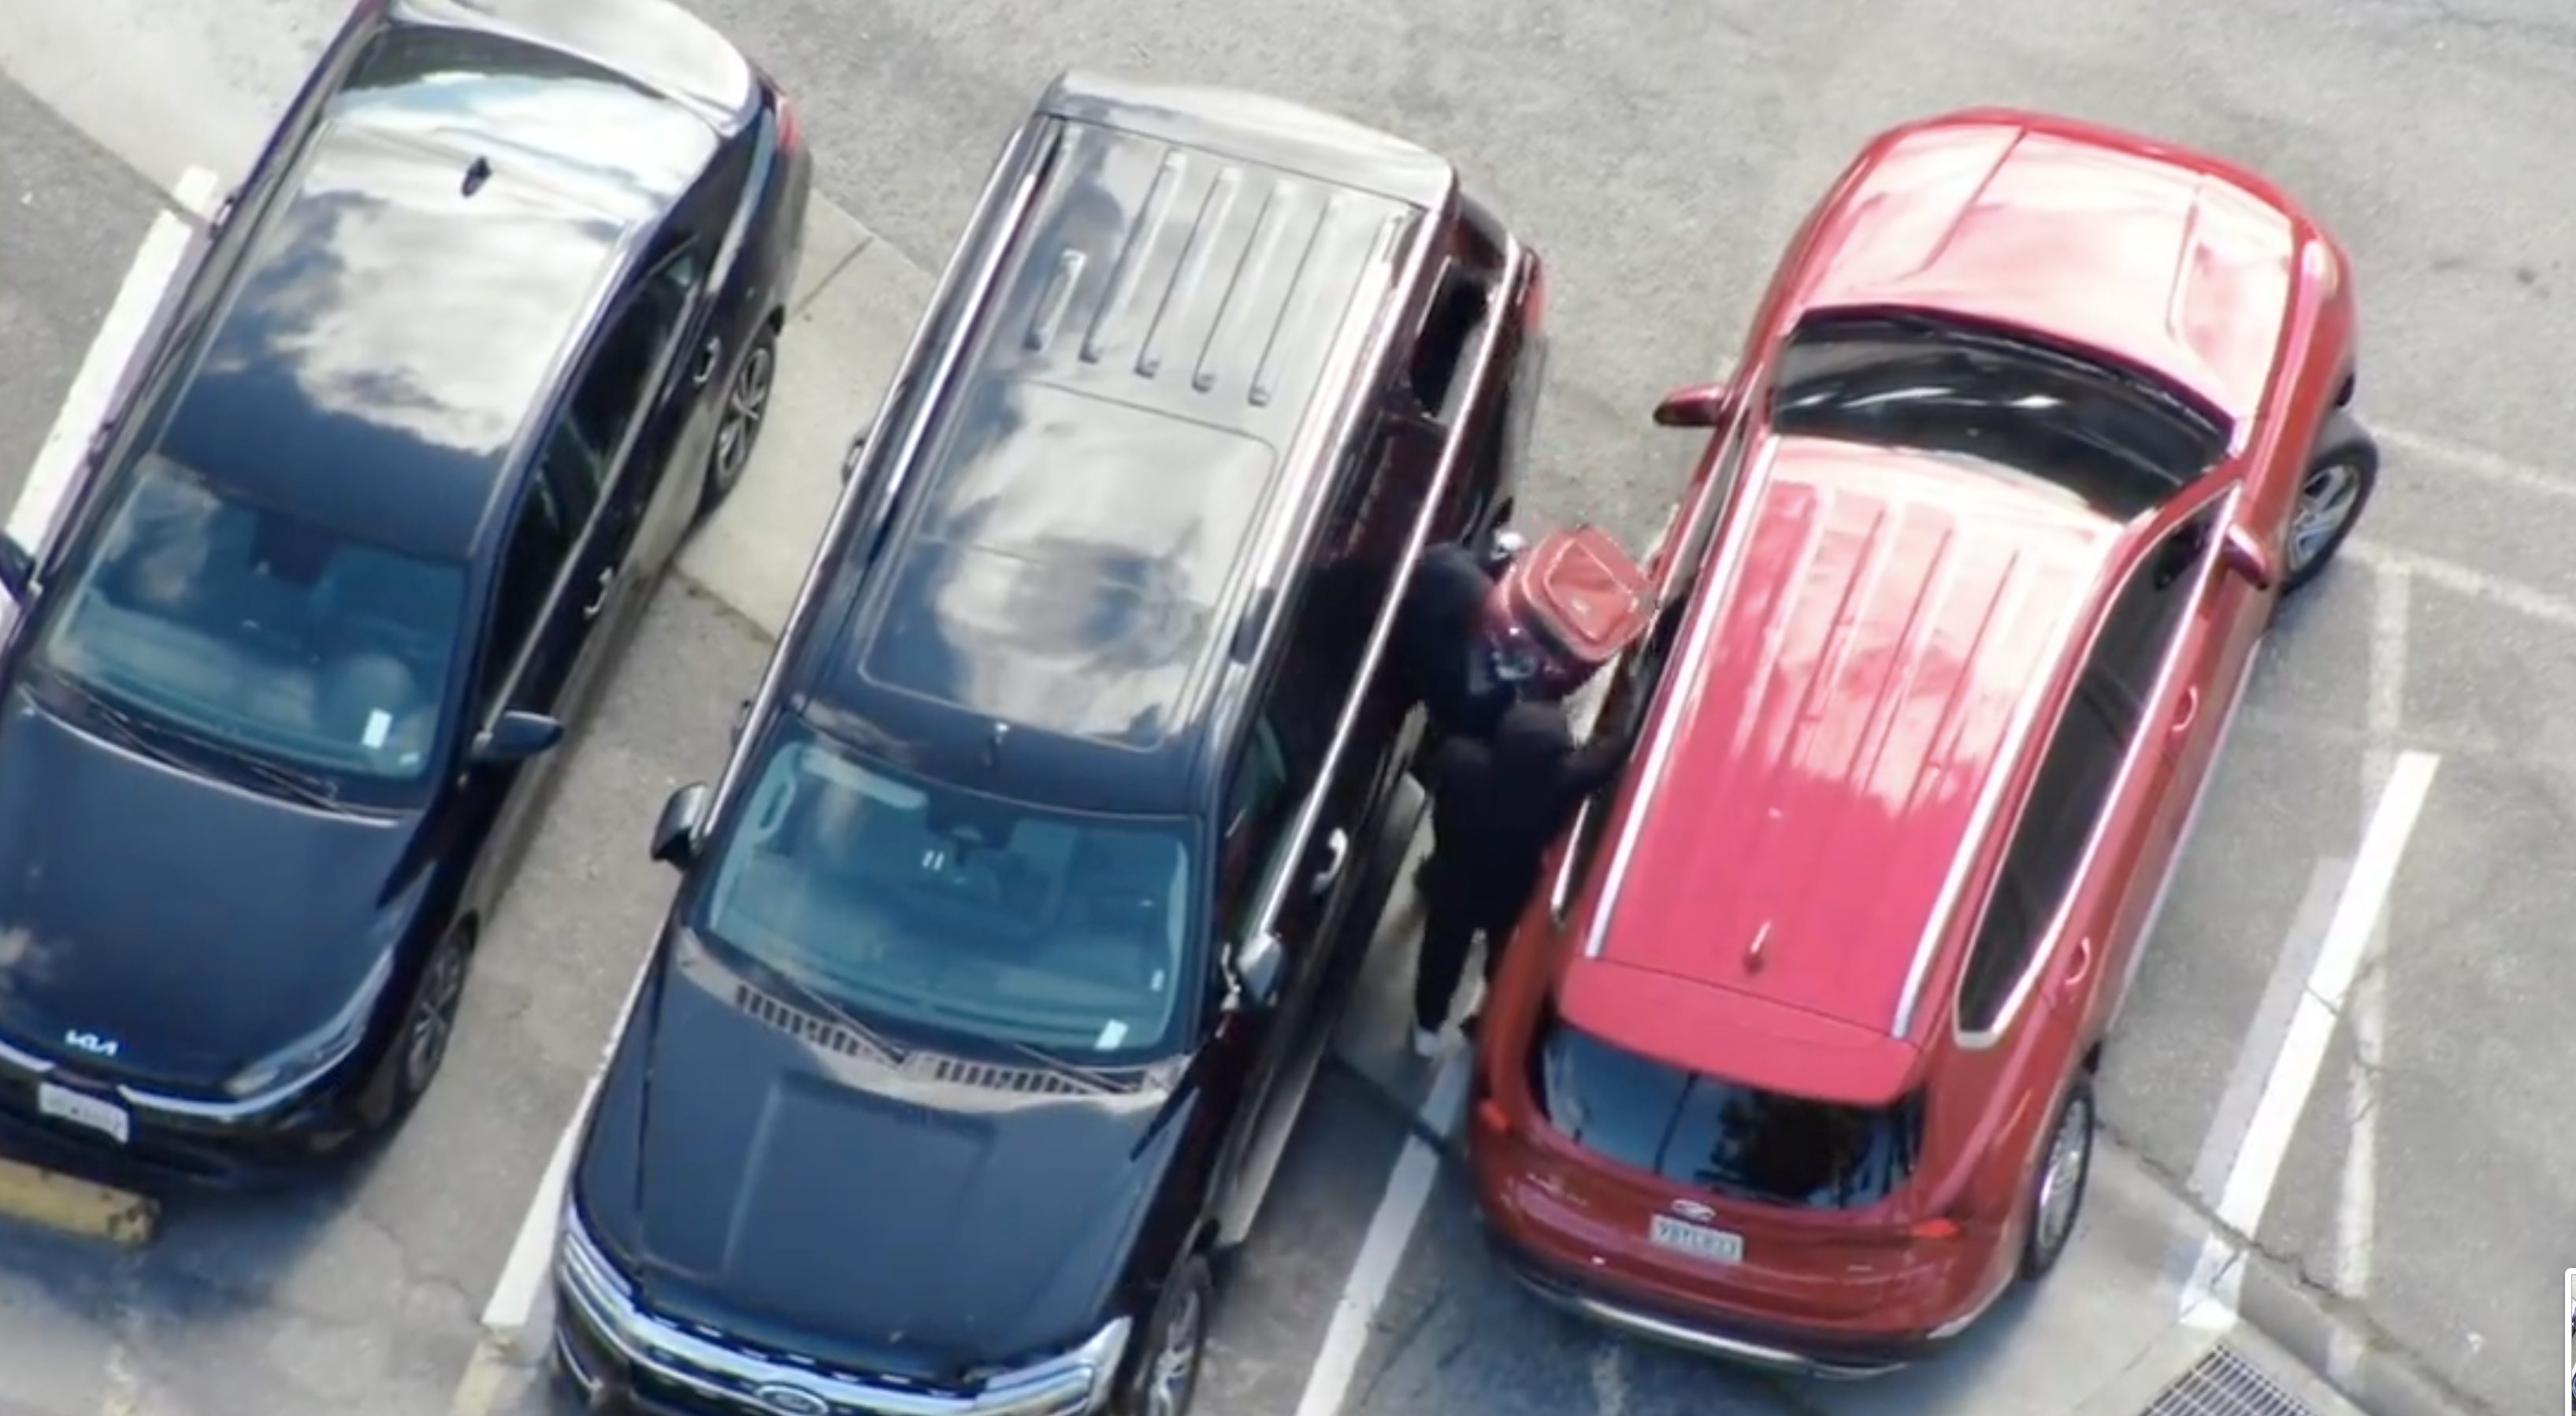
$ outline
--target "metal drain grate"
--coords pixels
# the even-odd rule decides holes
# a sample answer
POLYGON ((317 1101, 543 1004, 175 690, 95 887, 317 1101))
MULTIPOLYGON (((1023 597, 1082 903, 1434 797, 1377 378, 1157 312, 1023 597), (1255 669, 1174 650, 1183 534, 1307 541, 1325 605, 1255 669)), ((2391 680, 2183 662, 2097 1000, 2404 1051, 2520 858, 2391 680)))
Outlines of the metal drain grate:
POLYGON ((2316 1410, 2233 1349, 2221 1343, 2202 1357, 2194 1366, 2156 1397, 2143 1416, 2319 1416, 2316 1410))

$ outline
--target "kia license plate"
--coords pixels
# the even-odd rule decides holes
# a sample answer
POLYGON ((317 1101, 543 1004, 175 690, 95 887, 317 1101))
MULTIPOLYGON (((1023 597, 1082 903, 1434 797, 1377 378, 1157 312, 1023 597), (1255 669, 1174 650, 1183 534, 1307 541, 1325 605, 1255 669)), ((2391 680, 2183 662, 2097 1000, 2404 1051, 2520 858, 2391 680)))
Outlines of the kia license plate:
POLYGON ((1743 1260, 1743 1238, 1735 1233, 1662 1215, 1653 1216, 1650 1228, 1650 1239, 1654 1244, 1697 1258, 1722 1264, 1737 1264, 1743 1260))
POLYGON ((38 1085, 38 1105, 42 1113, 108 1136, 121 1145, 130 1142, 130 1115, 125 1108, 115 1103, 48 1082, 38 1085))

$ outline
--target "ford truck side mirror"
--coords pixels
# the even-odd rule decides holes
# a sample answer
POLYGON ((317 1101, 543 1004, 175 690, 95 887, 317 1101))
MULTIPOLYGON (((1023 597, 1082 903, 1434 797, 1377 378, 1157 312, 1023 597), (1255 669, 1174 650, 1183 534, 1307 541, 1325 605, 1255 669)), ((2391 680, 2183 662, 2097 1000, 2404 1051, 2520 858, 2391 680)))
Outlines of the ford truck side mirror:
POLYGON ((1234 957, 1234 974, 1243 999, 1255 1009, 1266 1009, 1276 1000, 1284 969, 1284 952, 1281 942, 1275 933, 1264 931, 1239 946, 1234 957))
POLYGON ((1657 426, 1677 428, 1715 428, 1724 423, 1733 412, 1733 399, 1726 384, 1709 383, 1685 387, 1666 395, 1654 410, 1653 421, 1657 426))
POLYGON ((2280 581, 2280 572, 2277 557, 2253 532, 2241 525, 2231 525, 2222 540, 2221 555, 2224 567, 2259 591, 2270 591, 2280 581))
POLYGON ((0 537, 0 589, 4 589, 9 597, 23 606, 27 600, 34 576, 34 559, 32 553, 12 537, 0 537))
POLYGON ((691 783, 676 790, 666 801, 655 826, 650 848, 651 859, 683 870, 694 858, 698 830, 703 823, 712 791, 706 783, 691 783))

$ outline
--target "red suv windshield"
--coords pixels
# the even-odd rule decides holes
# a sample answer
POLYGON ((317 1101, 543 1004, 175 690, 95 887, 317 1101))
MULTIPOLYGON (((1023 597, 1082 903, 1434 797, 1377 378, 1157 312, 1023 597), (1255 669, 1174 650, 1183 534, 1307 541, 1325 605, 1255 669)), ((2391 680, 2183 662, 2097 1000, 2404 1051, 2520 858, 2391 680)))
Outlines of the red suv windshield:
POLYGON ((1920 1147, 1923 1105, 1917 1092, 1886 1108, 1856 1108, 1749 1087, 1665 1065, 1566 1023, 1549 1010, 1542 1019, 1539 1044, 1532 1053, 1531 1082, 1546 1120, 1568 1139, 1604 1159, 1729 1198, 1807 1209, 1860 1209, 1885 1201, 1910 1178, 1920 1147))

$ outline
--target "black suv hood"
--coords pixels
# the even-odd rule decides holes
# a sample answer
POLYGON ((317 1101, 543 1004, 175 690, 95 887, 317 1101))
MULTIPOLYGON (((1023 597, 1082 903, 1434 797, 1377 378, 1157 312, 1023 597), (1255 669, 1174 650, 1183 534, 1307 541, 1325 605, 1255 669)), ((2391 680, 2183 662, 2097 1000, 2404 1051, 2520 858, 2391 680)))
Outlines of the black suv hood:
POLYGON ((382 899, 411 836, 407 823, 324 812, 269 798, 144 758, 77 730, 13 690, 0 705, 0 1032, 86 1071, 184 1091, 205 1090, 325 1024, 350 1000, 390 941, 381 936, 382 899), (83 1056, 63 1043, 71 1030, 115 1040, 113 1059, 83 1056))
POLYGON ((830 1363, 922 1381, 958 1384, 1080 1343, 1111 1317, 1142 1221, 1154 1208, 1186 1117, 1164 1114, 1188 1103, 1164 1087, 1117 1095, 1031 1095, 900 1071, 832 1044, 830 1026, 757 989, 680 931, 665 946, 606 1079, 574 1183, 592 1229, 656 1311, 830 1363))

